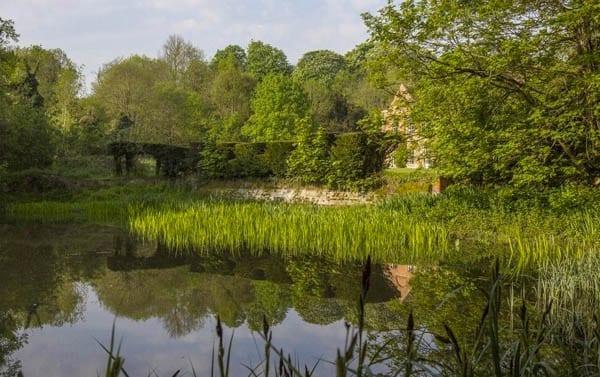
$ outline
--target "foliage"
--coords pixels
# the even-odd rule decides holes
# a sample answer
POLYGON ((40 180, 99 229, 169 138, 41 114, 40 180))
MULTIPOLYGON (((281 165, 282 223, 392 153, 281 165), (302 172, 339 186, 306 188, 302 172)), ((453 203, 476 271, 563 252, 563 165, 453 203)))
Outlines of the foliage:
MULTIPOLYGON (((42 168, 50 166, 54 154, 55 142, 55 134, 51 128, 43 107, 43 99, 38 91, 39 84, 35 75, 28 71, 25 76, 13 87, 13 91, 6 93, 0 90, 0 161, 10 170, 28 169, 33 167, 42 168)), ((16 59, 8 62, 9 66, 4 68, 14 73, 17 67, 9 64, 19 62, 16 59)))
POLYGON ((38 46, 25 47, 14 50, 20 61, 16 68, 14 80, 23 81, 27 80, 29 75, 34 75, 37 82, 36 90, 43 99, 44 107, 49 123, 64 136, 76 126, 78 106, 77 98, 80 94, 83 86, 83 81, 80 67, 73 63, 61 49, 48 50, 38 46))
POLYGON ((266 177, 270 172, 269 166, 267 165, 262 157, 266 147, 266 143, 236 143, 233 148, 234 158, 231 162, 233 175, 238 178, 253 177, 266 177))
POLYGON ((173 145, 184 145, 192 141, 196 141, 201 140, 206 133, 207 122, 203 117, 203 106, 202 101, 197 93, 183 89, 175 85, 175 83, 158 83, 154 89, 147 115, 152 119, 152 123, 147 125, 148 135, 144 140, 173 145))
POLYGON ((396 150, 395 150, 393 155, 394 163, 395 167, 401 168, 405 168, 406 166, 409 155, 408 148, 407 150, 406 144, 400 144, 396 150))
POLYGON ((0 52, 10 40, 14 41, 18 41, 19 36, 16 32, 14 25, 14 21, 7 19, 0 18, 0 52))
POLYGON ((321 81, 327 85, 332 85, 337 73, 344 68, 345 62, 344 57, 330 50, 318 50, 305 53, 299 60, 293 71, 293 77, 301 83, 311 80, 316 80, 321 81))
POLYGON ((364 111, 348 102, 348 99, 344 96, 340 90, 321 80, 311 79, 306 81, 302 85, 310 100, 311 110, 315 123, 320 125, 328 132, 347 132, 355 130, 357 121, 364 116, 364 111))
POLYGON ((93 87, 94 94, 101 102, 112 121, 111 131, 118 131, 117 126, 120 119, 127 117, 133 125, 127 132, 127 138, 131 141, 141 141, 152 136, 152 131, 147 128, 152 126, 152 120, 150 116, 153 106, 152 102, 155 85, 165 79, 167 72, 165 63, 143 56, 132 56, 126 59, 117 59, 103 66, 98 74, 98 78, 93 87))
POLYGON ((286 55, 283 51, 260 41, 251 41, 247 48, 246 71, 254 77, 260 83, 267 75, 289 75, 291 72, 291 67, 288 62, 286 55))
POLYGON ((360 180, 366 176, 365 165, 365 159, 370 157, 366 155, 366 135, 361 133, 351 133, 338 135, 330 151, 331 167, 328 176, 328 185, 335 188, 346 188, 348 183, 360 180))
POLYGON ((288 170, 288 164, 287 162, 290 155, 294 149, 294 142, 290 141, 275 141, 266 143, 263 159, 275 177, 285 177, 288 170))
POLYGON ((301 121, 309 116, 309 105, 307 95, 298 84, 293 81, 291 77, 280 74, 268 74, 258 85, 251 105, 252 109, 252 114, 242 129, 242 133, 255 141, 289 140, 293 138, 301 121))
POLYGON ((181 84, 190 68, 194 62, 199 61, 204 62, 204 55, 202 51, 194 46, 189 42, 185 41, 180 35, 170 35, 167 40, 163 45, 162 51, 160 57, 166 64, 168 68, 170 76, 170 80, 174 83, 181 84))
POLYGON ((11 354, 21 348, 26 339, 26 335, 20 335, 14 330, 16 321, 12 314, 8 311, 2 311, 0 314, 0 376, 4 376, 8 377, 12 376, 16 376, 20 369, 20 361, 12 359, 11 354))
POLYGON ((355 133, 347 133, 337 135, 335 142, 330 150, 330 168, 327 178, 329 186, 336 189, 365 190, 372 189, 380 184, 377 179, 372 179, 371 175, 381 171, 383 167, 383 160, 385 147, 385 143, 380 139, 381 135, 373 134, 371 135, 361 132, 355 133))
POLYGON ((252 95, 254 91, 256 83, 252 76, 244 72, 238 65, 233 54, 229 54, 220 61, 218 66, 216 75, 210 89, 210 97, 214 107, 214 114, 216 117, 216 124, 213 128, 212 133, 214 137, 221 141, 235 141, 240 139, 242 125, 247 121, 250 114, 250 108, 252 95))
POLYGON ((204 178, 214 179, 217 178, 229 178, 229 162, 233 156, 233 152, 230 145, 224 144, 218 144, 214 141, 210 141, 205 144, 200 152, 200 159, 198 166, 199 175, 204 178))
POLYGON ((418 133, 430 139, 437 163, 443 175, 479 184, 508 184, 520 187, 556 186, 566 181, 593 183, 598 179, 600 160, 600 141, 597 130, 598 106, 597 85, 599 78, 600 40, 596 31, 600 22, 600 11, 596 1, 582 0, 566 2, 455 2, 408 1, 396 6, 391 1, 376 15, 364 15, 367 25, 381 52, 374 66, 383 78, 386 69, 393 67, 405 83, 410 84, 415 101, 411 109, 411 115, 420 128, 418 133))
POLYGON ((328 170, 328 153, 325 135, 322 129, 314 128, 307 119, 300 121, 298 127, 300 130, 298 134, 294 149, 290 154, 287 160, 288 169, 287 174, 289 177, 302 183, 315 184, 323 183, 328 170))
POLYGON ((245 71, 246 63, 247 58, 245 50, 241 47, 237 45, 228 45, 223 49, 217 50, 215 54, 210 63, 212 69, 218 69, 224 60, 228 60, 232 55, 237 68, 245 71))

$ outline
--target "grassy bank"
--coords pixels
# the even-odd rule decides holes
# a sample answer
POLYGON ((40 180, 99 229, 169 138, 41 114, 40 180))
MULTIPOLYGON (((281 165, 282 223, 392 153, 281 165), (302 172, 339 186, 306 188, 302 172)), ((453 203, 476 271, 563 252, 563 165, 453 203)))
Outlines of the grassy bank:
POLYGON ((95 222, 127 226, 143 238, 160 239, 174 249, 203 251, 228 250, 249 250, 256 253, 268 251, 294 255, 304 253, 332 256, 343 260, 364 258, 368 255, 379 261, 406 261, 433 260, 449 262, 460 261, 465 263, 483 257, 499 257, 518 272, 548 267, 550 263, 559 264, 566 260, 581 259, 598 251, 600 240, 600 201, 595 199, 597 192, 565 190, 527 197, 513 192, 493 191, 486 192, 456 187, 440 195, 413 194, 392 196, 372 206, 321 207, 303 204, 268 203, 215 196, 212 190, 194 190, 182 185, 162 182, 153 184, 141 183, 117 186, 98 190, 85 190, 71 197, 69 201, 47 201, 18 203, 7 206, 6 216, 10 221, 27 222, 95 222))

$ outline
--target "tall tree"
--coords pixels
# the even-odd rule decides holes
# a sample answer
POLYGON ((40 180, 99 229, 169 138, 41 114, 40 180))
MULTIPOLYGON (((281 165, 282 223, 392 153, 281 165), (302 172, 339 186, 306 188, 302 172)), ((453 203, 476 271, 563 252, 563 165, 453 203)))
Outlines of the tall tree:
POLYGON ((60 49, 47 50, 40 46, 32 46, 25 48, 19 48, 15 50, 20 62, 18 75, 24 77, 30 74, 34 75, 38 83, 37 90, 42 97, 50 120, 54 127, 61 130, 68 130, 75 122, 74 116, 77 99, 81 91, 83 84, 80 68, 60 49))
POLYGON ((156 84, 167 80, 168 72, 164 62, 146 57, 134 55, 126 59, 119 59, 105 65, 98 74, 98 78, 93 87, 95 95, 105 107, 109 116, 113 121, 113 131, 121 118, 126 117, 134 124, 129 130, 131 141, 141 140, 152 137, 150 133, 151 121, 148 115, 152 113, 153 90, 156 84))
POLYGON ((19 37, 14 27, 14 21, 8 19, 4 19, 0 17, 0 50, 2 49, 11 41, 17 42, 19 37))
POLYGON ((19 170, 33 167, 44 168, 50 165, 54 154, 55 142, 54 133, 48 121, 44 105, 44 100, 39 91, 40 85, 36 73, 18 53, 15 49, 5 49, 10 40, 16 41, 18 37, 14 28, 12 21, 0 19, 0 83, 0 169, 19 170))
POLYGON ((216 121, 212 128, 212 133, 215 138, 219 140, 239 140, 241 127, 247 120, 250 115, 250 103, 255 86, 255 80, 248 74, 243 72, 237 63, 235 56, 233 54, 229 54, 226 59, 220 62, 216 75, 211 88, 211 98, 214 108, 216 121))
POLYGON ((251 41, 247 49, 247 62, 246 69, 257 81, 261 81, 266 76, 270 74, 278 74, 289 75, 291 72, 291 67, 284 52, 281 50, 260 41, 251 41))
POLYGON ((170 35, 164 44, 159 58, 164 61, 168 67, 171 80, 176 83, 181 84, 185 76, 191 65, 195 62, 205 62, 204 53, 199 49, 179 35, 170 35))
POLYGON ((217 70, 223 60, 224 61, 230 58, 230 55, 232 55, 237 67, 242 70, 245 70, 247 59, 246 52, 243 48, 238 45, 229 45, 222 50, 217 50, 210 64, 211 68, 217 70))
POLYGON ((436 161, 442 172, 455 178, 481 183, 506 183, 521 186, 557 185, 572 181, 600 184, 600 56, 600 7, 595 0, 577 0, 534 2, 526 0, 499 2, 439 1, 405 1, 397 6, 391 2, 376 15, 366 15, 365 19, 374 40, 381 44, 380 66, 395 66, 402 77, 411 85, 414 102, 408 106, 423 135, 429 137, 436 161))
POLYGON ((182 145, 192 141, 197 141, 201 138, 205 131, 206 123, 205 117, 206 113, 199 95, 195 92, 183 89, 172 82, 157 83, 153 89, 153 95, 150 101, 151 105, 148 116, 152 121, 147 127, 153 131, 149 133, 155 142, 161 143, 182 145))
POLYGON ((309 101, 307 95, 299 84, 295 83, 291 77, 281 74, 268 74, 257 86, 255 95, 252 101, 252 115, 242 129, 243 134, 256 141, 291 140, 296 133, 299 123, 309 117, 309 101))
POLYGON ((329 50, 317 50, 305 53, 298 62, 293 71, 293 77, 300 82, 305 82, 311 80, 316 80, 321 81, 328 85, 332 84, 338 72, 344 68, 345 64, 345 60, 343 56, 329 50))
POLYGON ((43 99, 38 90, 39 86, 36 76, 30 71, 13 86, 10 95, 2 95, 0 99, 0 164, 5 164, 8 169, 17 170, 35 167, 44 168, 51 164, 55 149, 55 136, 46 116, 43 99))

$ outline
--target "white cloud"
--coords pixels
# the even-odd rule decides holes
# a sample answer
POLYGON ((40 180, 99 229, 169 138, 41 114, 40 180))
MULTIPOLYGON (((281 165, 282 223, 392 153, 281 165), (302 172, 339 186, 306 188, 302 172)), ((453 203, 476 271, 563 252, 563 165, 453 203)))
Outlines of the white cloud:
POLYGON ((363 11, 374 12, 386 5, 387 0, 202 0, 22 0, 0 1, 0 12, 3 18, 13 19, 23 45, 40 44, 49 48, 62 48, 76 63, 85 65, 89 83, 101 65, 117 57, 136 53, 155 56, 168 35, 176 33, 191 41, 211 56, 216 50, 231 44, 238 44, 245 47, 251 39, 261 40, 283 50, 292 64, 307 51, 318 49, 328 49, 344 53, 368 37, 360 16, 363 11))

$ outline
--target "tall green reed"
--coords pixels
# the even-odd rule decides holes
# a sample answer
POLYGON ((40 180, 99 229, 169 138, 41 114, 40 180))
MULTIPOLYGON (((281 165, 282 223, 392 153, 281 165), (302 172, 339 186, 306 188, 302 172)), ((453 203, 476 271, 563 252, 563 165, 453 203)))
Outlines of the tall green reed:
POLYGON ((341 261, 363 259, 369 254, 379 261, 397 260, 403 258, 410 260, 421 258, 439 258, 449 249, 449 235, 443 226, 405 217, 397 216, 395 212, 369 207, 320 207, 309 205, 293 205, 277 203, 210 201, 199 201, 182 208, 149 208, 135 211, 129 222, 130 229, 143 238, 160 240, 175 250, 194 249, 203 252, 214 250, 227 250, 231 251, 248 250, 257 253, 267 251, 289 255, 310 254, 331 256, 341 261))

